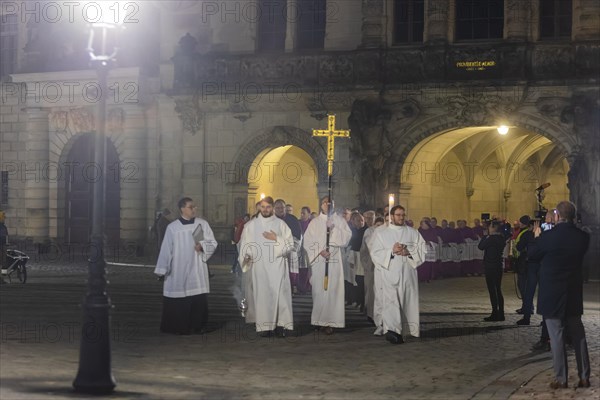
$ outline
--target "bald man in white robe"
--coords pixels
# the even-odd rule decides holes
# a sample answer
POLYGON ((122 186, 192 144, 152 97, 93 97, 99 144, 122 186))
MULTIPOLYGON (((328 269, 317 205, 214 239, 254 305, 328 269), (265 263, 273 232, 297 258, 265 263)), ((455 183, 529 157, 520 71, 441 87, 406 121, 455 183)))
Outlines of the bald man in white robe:
POLYGON ((270 336, 276 334, 283 337, 286 330, 293 330, 293 317, 291 288, 287 256, 294 248, 294 240, 290 229, 284 221, 276 217, 273 212, 273 200, 270 196, 260 201, 261 210, 257 217, 245 224, 240 243, 240 252, 238 261, 247 275, 251 280, 251 293, 245 293, 253 298, 248 303, 249 308, 246 322, 256 324, 256 330, 263 336, 270 336))
POLYGON ((418 231, 404 224, 406 214, 403 206, 395 206, 390 214, 391 225, 376 229, 369 242, 369 250, 380 279, 375 282, 380 286, 374 295, 381 297, 375 302, 381 305, 381 320, 376 322, 380 331, 385 332, 386 340, 394 344, 400 344, 404 342, 402 335, 407 333, 417 338, 420 334, 418 280, 416 268, 425 261, 426 243, 418 231))

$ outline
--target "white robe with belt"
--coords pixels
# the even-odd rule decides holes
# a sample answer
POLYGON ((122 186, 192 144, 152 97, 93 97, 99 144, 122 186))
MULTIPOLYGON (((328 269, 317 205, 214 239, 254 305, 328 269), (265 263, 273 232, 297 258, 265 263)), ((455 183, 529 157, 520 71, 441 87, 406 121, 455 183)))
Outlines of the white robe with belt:
POLYGON ((260 215, 245 224, 240 243, 239 262, 251 279, 251 293, 246 292, 246 296, 251 298, 248 302, 248 311, 246 322, 250 323, 255 322, 257 332, 274 330, 278 326, 293 330, 293 318, 291 288, 288 267, 286 257, 294 247, 294 241, 291 231, 285 222, 273 215, 267 218, 260 215), (278 236, 276 241, 266 239, 262 233, 272 231, 278 236), (249 266, 245 261, 246 255, 250 255, 252 259, 249 266))
POLYGON ((380 278, 375 283, 380 286, 374 293, 382 298, 375 300, 381 307, 381 325, 383 332, 392 331, 400 334, 404 331, 415 337, 419 337, 419 304, 418 281, 416 268, 425 261, 426 243, 418 231, 405 225, 400 226, 390 225, 375 230, 373 235, 369 242, 369 251, 380 278), (393 245, 398 242, 406 245, 411 256, 392 256, 393 245))
POLYGON ((347 246, 352 234, 347 222, 342 218, 336 215, 332 216, 334 226, 330 234, 330 254, 328 272, 328 288, 324 291, 325 258, 318 254, 326 248, 327 215, 321 214, 310 222, 304 236, 303 246, 306 251, 312 272, 311 282, 312 288, 313 306, 311 318, 311 324, 315 326, 325 326, 339 328, 343 328, 345 324, 344 285, 344 275, 341 249, 347 246))
POLYGON ((194 223, 184 225, 178 219, 170 223, 167 227, 154 273, 165 276, 163 288, 163 296, 171 298, 179 298, 193 296, 210 292, 207 262, 217 248, 217 242, 207 221, 196 217, 194 223), (195 252, 195 242, 193 233, 198 225, 202 225, 204 238, 200 241, 203 251, 195 252))

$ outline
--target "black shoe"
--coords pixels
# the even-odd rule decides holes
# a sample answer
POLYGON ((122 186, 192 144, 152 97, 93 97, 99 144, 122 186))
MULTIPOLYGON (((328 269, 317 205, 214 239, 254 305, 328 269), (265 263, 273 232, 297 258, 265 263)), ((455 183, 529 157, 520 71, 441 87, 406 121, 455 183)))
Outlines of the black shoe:
POLYGON ((530 320, 528 319, 523 318, 523 319, 517 321, 516 324, 522 326, 529 326, 530 324, 530 320))
POLYGON ((489 316, 482 319, 487 322, 496 321, 497 316, 495 315, 497 314, 493 313, 489 316))
POLYGON ((391 331, 387 331, 385 335, 386 340, 391 343, 394 344, 402 344, 405 342, 404 341, 401 335, 395 332, 391 331))
POLYGON ((269 330, 270 331, 263 331, 259 332, 259 336, 262 337, 266 338, 271 337, 274 335, 274 332, 269 330))
POLYGON ((537 342, 531 347, 532 352, 533 351, 550 351, 550 342, 546 340, 541 340, 537 342))
POLYGON ((286 336, 286 330, 282 327, 277 327, 275 330, 275 336, 281 338, 285 338, 286 336))
POLYGON ((518 314, 524 314, 523 309, 521 308, 514 311, 518 314))
POLYGON ((580 379, 576 387, 579 388, 589 388, 591 385, 589 379, 580 379))

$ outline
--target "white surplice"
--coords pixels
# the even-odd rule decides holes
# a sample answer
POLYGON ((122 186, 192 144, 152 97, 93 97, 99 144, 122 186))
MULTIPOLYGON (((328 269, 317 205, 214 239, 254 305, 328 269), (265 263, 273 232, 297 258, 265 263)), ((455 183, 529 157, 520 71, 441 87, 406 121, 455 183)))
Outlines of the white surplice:
POLYGON ((334 226, 330 233, 330 245, 329 250, 330 254, 328 269, 328 288, 324 291, 325 259, 319 253, 326 248, 327 215, 321 214, 310 222, 304 236, 304 241, 303 245, 307 255, 312 274, 311 279, 313 306, 311 318, 311 324, 315 326, 323 326, 341 328, 345 327, 344 282, 344 274, 341 248, 346 247, 351 238, 352 233, 346 221, 337 215, 331 216, 334 226))
POLYGON ((278 326, 289 330, 293 330, 293 318, 291 289, 288 264, 286 258, 290 251, 294 250, 294 241, 291 231, 285 222, 273 215, 267 218, 259 215, 244 226, 240 243, 239 263, 247 270, 245 274, 252 279, 246 287, 252 291, 245 296, 252 298, 248 303, 249 313, 246 319, 248 323, 255 322, 257 332, 274 330, 278 326), (262 233, 272 231, 278 236, 276 241, 266 239, 262 233), (249 264, 244 262, 247 254, 253 258, 249 264))
POLYGON ((392 225, 381 227, 375 230, 369 242, 369 250, 376 269, 376 284, 380 287, 375 291, 375 295, 381 297, 375 301, 381 308, 381 321, 375 321, 378 327, 382 329, 382 333, 392 331, 402 335, 404 331, 415 337, 419 337, 419 304, 418 281, 416 268, 425 261, 426 243, 418 231, 405 225, 400 226, 392 225), (391 254, 395 243, 405 244, 411 256, 400 256, 391 254))
POLYGON ((170 223, 167 227, 154 273, 165 276, 163 288, 163 296, 171 298, 179 298, 193 296, 210 292, 209 278, 207 262, 217 248, 217 242, 207 221, 196 217, 193 223, 185 225, 178 219, 170 223), (198 225, 202 226, 204 238, 200 241, 203 251, 195 252, 195 242, 193 234, 198 225))

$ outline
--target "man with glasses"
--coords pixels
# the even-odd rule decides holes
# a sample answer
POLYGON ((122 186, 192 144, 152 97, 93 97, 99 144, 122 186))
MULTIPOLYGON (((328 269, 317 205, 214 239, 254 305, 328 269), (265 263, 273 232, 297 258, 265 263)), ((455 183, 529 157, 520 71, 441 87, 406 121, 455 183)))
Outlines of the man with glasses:
POLYGON ((375 323, 377 327, 375 334, 380 335, 385 334, 386 340, 393 344, 400 344, 404 342, 402 335, 403 331, 408 331, 413 337, 419 337, 419 303, 417 267, 425 261, 426 243, 419 232, 405 224, 406 213, 404 207, 397 205, 390 210, 390 225, 375 230, 368 244, 371 257, 375 265, 375 284, 377 289, 375 293, 375 323))
POLYGON ((163 310, 160 330, 165 333, 170 333, 187 335, 191 333, 203 333, 208 319, 208 302, 207 295, 210 291, 207 261, 216 250, 217 242, 207 221, 196 217, 196 207, 190 197, 184 197, 178 203, 181 215, 178 219, 168 225, 154 272, 164 281, 163 290, 163 310))

